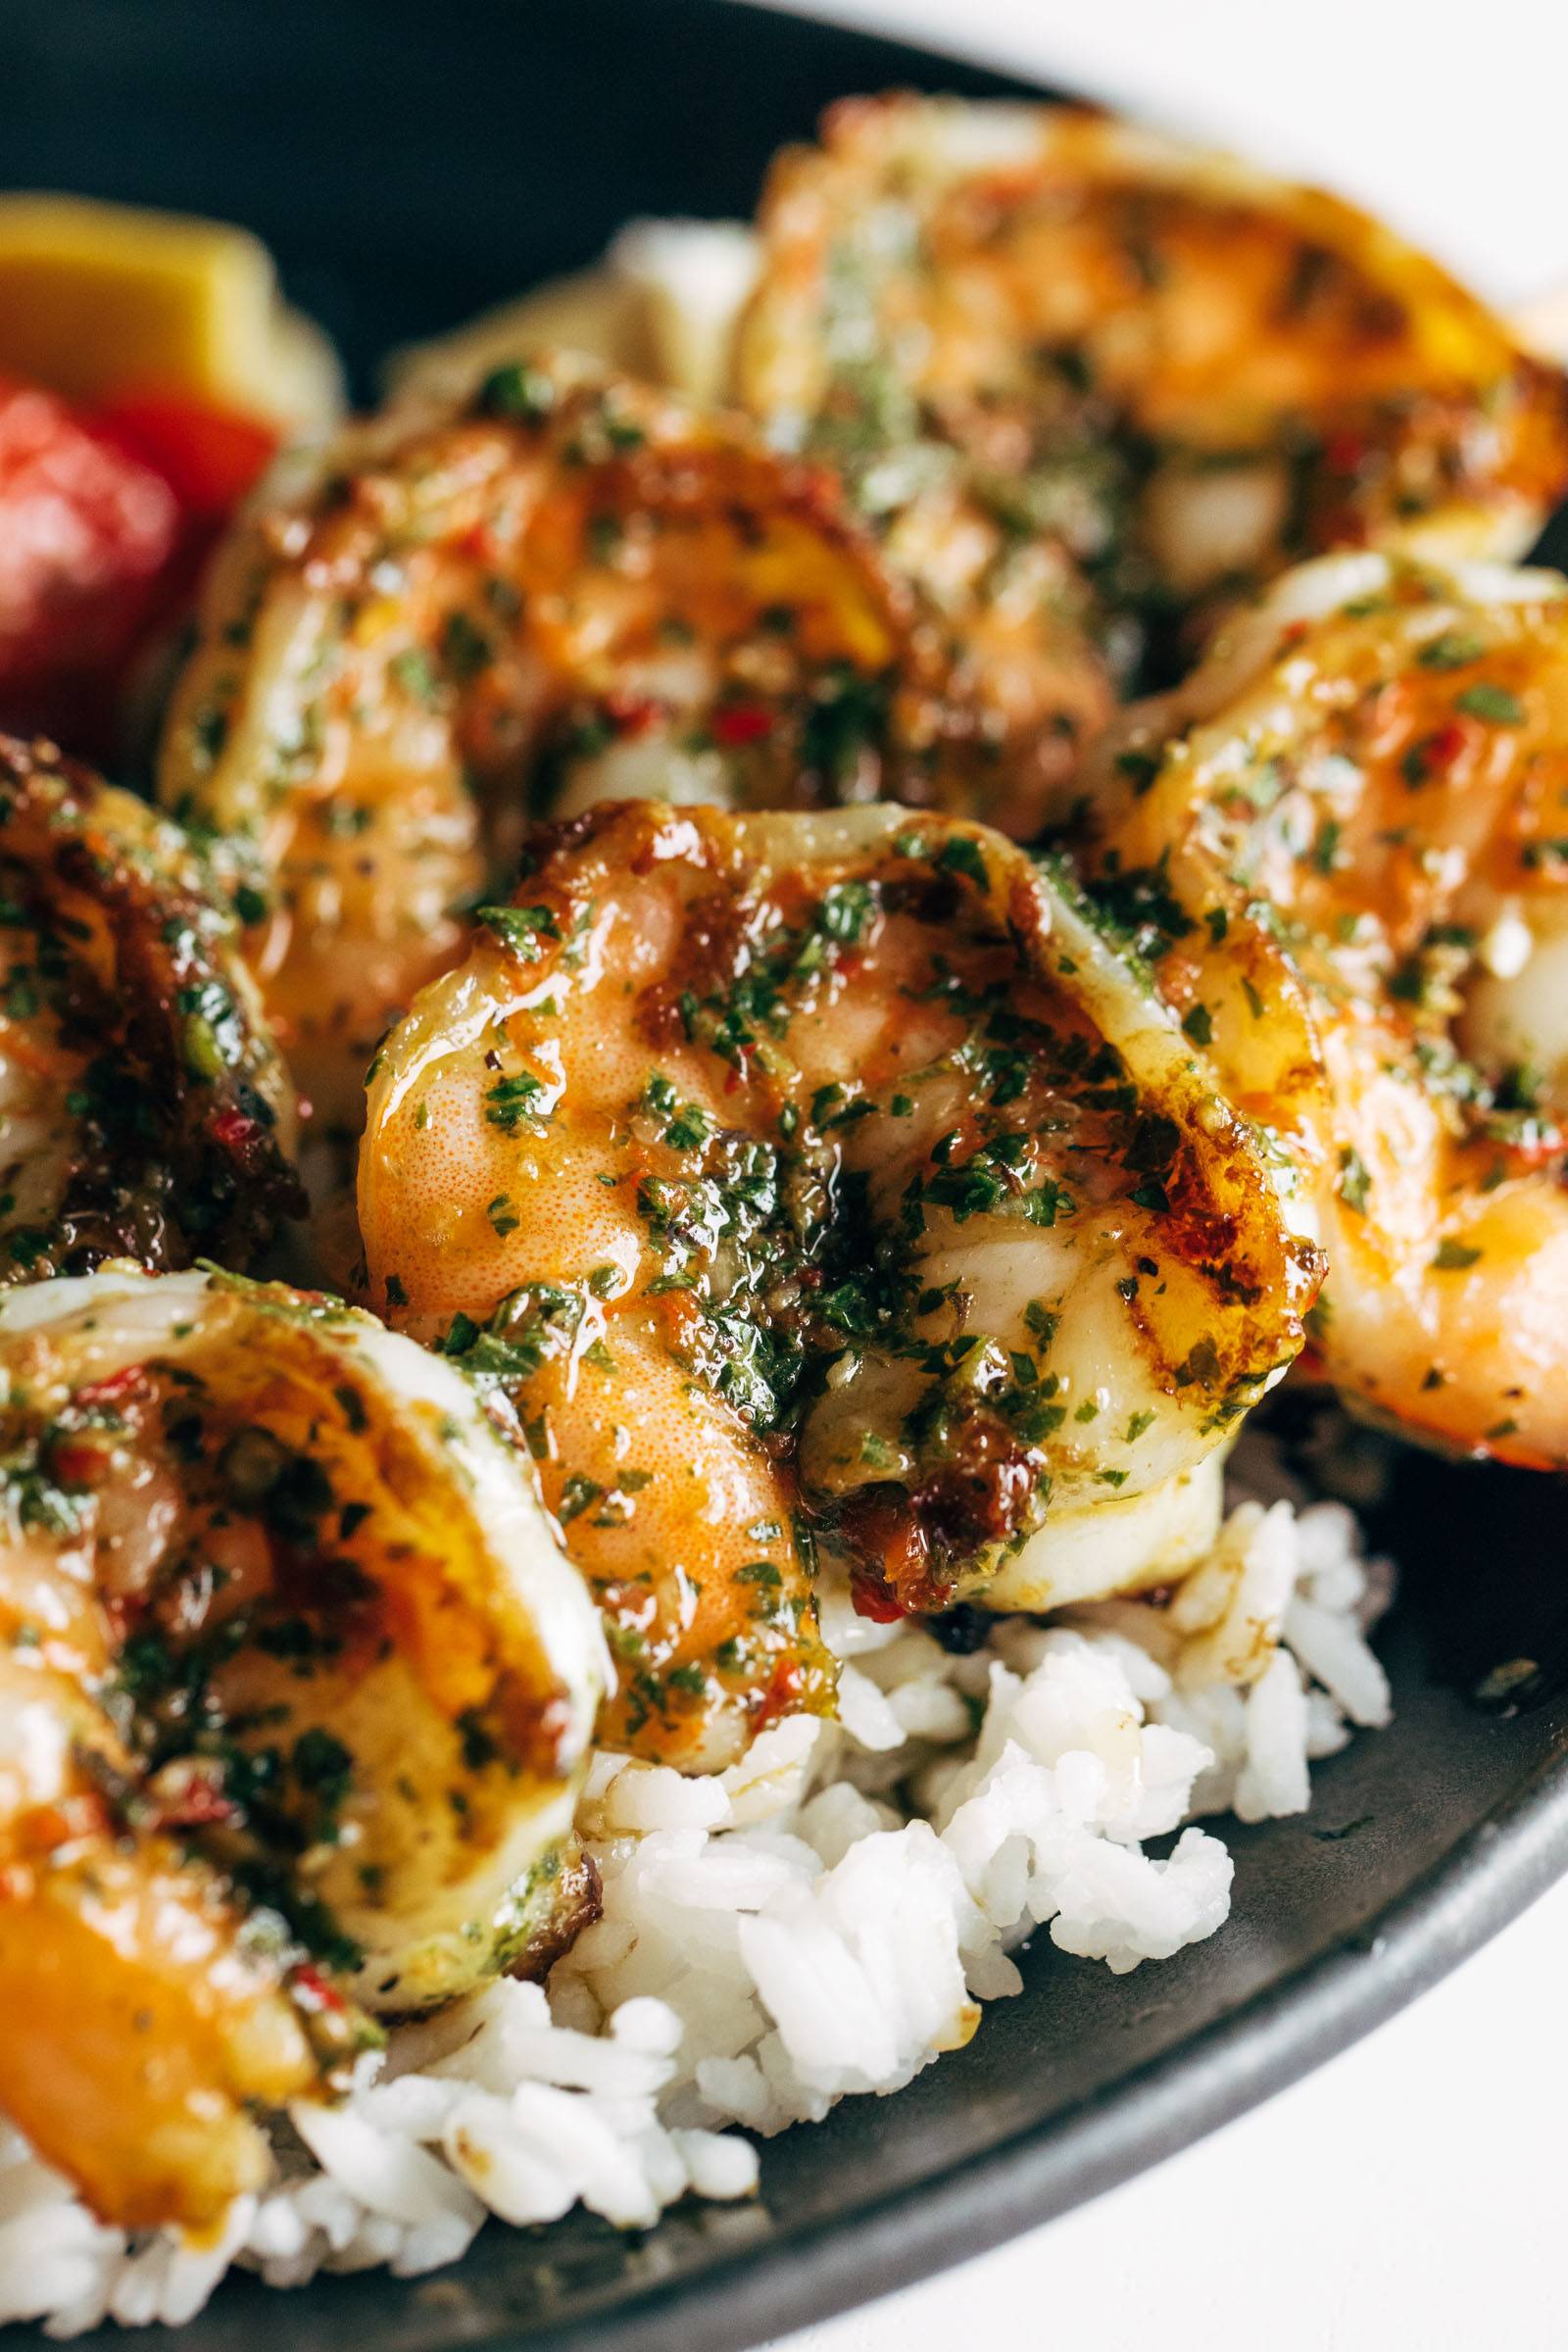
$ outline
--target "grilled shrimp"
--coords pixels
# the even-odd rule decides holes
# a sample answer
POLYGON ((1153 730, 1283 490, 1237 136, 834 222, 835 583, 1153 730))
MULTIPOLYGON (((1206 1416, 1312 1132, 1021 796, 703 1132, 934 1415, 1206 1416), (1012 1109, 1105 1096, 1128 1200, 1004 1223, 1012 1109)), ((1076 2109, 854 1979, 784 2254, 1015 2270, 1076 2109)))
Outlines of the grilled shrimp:
POLYGON ((88 1269, 122 1254, 156 1267, 181 1266, 199 1252, 244 1265, 302 1202, 288 1154, 295 1125, 293 1096, 204 868, 177 831, 46 744, 0 737, 0 1285, 88 1269))
POLYGON ((817 149, 786 150, 775 162, 762 206, 760 277, 738 334, 738 389, 788 444, 836 455, 893 533, 925 541, 956 503, 1020 538, 1060 544, 1088 570, 1114 613, 1165 633, 1299 556, 1377 540, 1435 555, 1518 555, 1568 481, 1568 384, 1557 368, 1523 355, 1501 323, 1431 263, 1348 205, 1083 110, 894 97, 834 107, 817 149))
POLYGON ((1295 1235, 1266 1163, 1179 1031, 1046 873, 995 832, 891 809, 745 817, 629 803, 538 834, 518 892, 463 967, 425 992, 377 1056, 359 1187, 371 1295, 397 1324, 453 1354, 510 1396, 573 1555, 599 1598, 621 1678, 605 1738, 709 1770, 782 1707, 829 1703, 808 1587, 813 1544, 844 1558, 869 1612, 939 1609, 960 1595, 1030 1607, 1162 1577, 1202 1546, 1224 1439, 1298 1348, 1316 1254, 1295 1235))
POLYGON ((602 1679, 603 1643, 591 1610, 517 1462, 461 1375, 353 1309, 221 1274, 107 1272, 33 1285, 0 1302, 0 2008, 21 2026, 0 2036, 0 2108, 104 2215, 130 2225, 214 2222, 231 2195, 266 2177, 266 2146, 247 2110, 325 2087, 370 2027, 362 2012, 420 2008, 516 1958, 547 1924, 602 1679))
MULTIPOLYGON (((357 1126, 364 1067, 386 1022, 460 953, 460 909, 510 864, 529 810, 567 813, 597 798, 657 793, 676 801, 807 806, 888 797, 987 805, 1004 792, 1022 727, 1035 728, 1034 686, 1002 663, 993 709, 974 698, 970 664, 882 564, 823 468, 776 459, 744 425, 702 416, 647 388, 568 363, 503 366, 465 403, 405 407, 348 436, 253 513, 219 562, 205 603, 199 647, 177 689, 162 753, 160 790, 166 806, 255 850, 249 951, 285 1050, 323 1121, 357 1126)), ((1085 689, 1102 710, 1098 672, 1085 689)))
POLYGON ((1568 1463, 1568 598, 1557 575, 1481 565, 1435 573, 1368 555, 1325 560, 1285 577, 1262 608, 1222 634, 1206 663, 1175 694, 1130 713, 1094 778, 1095 890, 1120 931, 1154 966, 1164 993, 1209 1049, 1234 1101, 1270 1128, 1314 1196, 1331 1272, 1311 1326, 1326 1370, 1348 1396, 1418 1435, 1534 1465, 1568 1463))

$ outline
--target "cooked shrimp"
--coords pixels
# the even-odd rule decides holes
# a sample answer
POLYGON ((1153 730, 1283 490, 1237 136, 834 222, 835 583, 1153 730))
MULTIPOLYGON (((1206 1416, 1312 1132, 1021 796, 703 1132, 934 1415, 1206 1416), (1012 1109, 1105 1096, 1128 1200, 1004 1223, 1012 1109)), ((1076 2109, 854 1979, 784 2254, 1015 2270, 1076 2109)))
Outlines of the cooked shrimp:
POLYGON ((329 2082, 368 2027, 361 2011, 419 2008, 514 1960, 546 1922, 603 1675, 600 1631, 525 1477, 463 1377, 357 1311, 230 1276, 108 1272, 37 1285, 0 1301, 0 2007, 26 2027, 0 2036, 0 2108, 104 2215, 130 2225, 213 2222, 232 2195, 265 2178, 266 2146, 248 2112, 329 2082))
POLYGON ((1477 565, 1440 574, 1364 555, 1325 561, 1286 576, 1261 610, 1235 624, 1185 687, 1130 715, 1105 752, 1092 816, 1098 895, 1212 1055, 1237 1102, 1270 1127, 1314 1191, 1331 1272, 1312 1326, 1326 1371, 1351 1396, 1419 1435, 1531 1464, 1568 1464, 1568 1190, 1563 1175, 1568 1090, 1568 597, 1556 575, 1477 565))
POLYGON ((1315 1253, 1293 1235, 1267 1165, 1179 1033, 1049 877, 996 833, 890 809, 743 818, 631 803, 538 835, 519 895, 462 968, 426 992, 377 1058, 360 1173, 371 1294, 401 1326, 442 1346, 510 1394, 573 1553, 599 1598, 622 1674, 609 1739, 710 1769, 780 1707, 828 1702, 808 1580, 812 1541, 846 1556, 871 1612, 936 1608, 970 1592, 1033 1606, 1095 1583, 1074 1527, 1102 1512, 1116 1582, 1155 1582, 1174 1565, 1158 1513, 1145 1512, 1139 1542, 1117 1540, 1137 1506, 1163 1493, 1199 1549, 1192 1484, 1247 1407, 1295 1356, 1315 1283, 1315 1253))
MULTIPOLYGON (((884 557, 943 627, 954 663, 953 687, 975 705, 988 736, 1006 746, 1004 759, 947 769, 933 800, 952 812, 980 817, 1022 840, 1040 831, 1041 810, 1066 794, 1082 748, 1108 718, 1113 675, 1086 581, 1063 539, 1019 527, 1016 514, 995 512, 967 491, 950 450, 896 426, 884 404, 874 433, 843 434, 823 425, 819 448, 851 488, 858 511, 881 538, 884 557)), ((555 342, 700 400, 722 400, 730 391, 737 320, 758 268, 758 240, 740 223, 683 220, 635 221, 615 237, 597 270, 545 285, 451 336, 402 355, 393 376, 404 393, 447 395, 517 350, 555 342)), ((1102 468, 1087 450, 1080 470, 1087 479, 1102 468)))
POLYGON ((131 1256, 152 1267, 179 1266, 204 1253, 244 1266, 302 1200, 288 1156, 294 1131, 294 1099, 208 874, 177 831, 46 744, 0 737, 0 1285, 92 1268, 111 1256, 131 1256))
POLYGON ((1557 368, 1524 355, 1501 323, 1436 267, 1350 207, 1145 130, 1082 110, 894 97, 834 107, 818 149, 789 149, 775 162, 762 206, 760 277, 738 336, 739 390, 790 444, 846 459, 868 505, 916 531, 933 475, 951 503, 956 453, 962 498, 1014 532, 1063 545, 1091 571, 1112 611, 1159 630, 1306 554, 1378 540, 1447 556, 1520 554, 1568 481, 1568 384, 1557 368))
MULTIPOLYGON (((357 1126, 364 1067, 385 1023, 460 952, 460 911, 511 858, 530 809, 567 813, 597 798, 656 792, 679 802, 814 806, 885 796, 980 806, 1002 793, 1024 730, 1055 742, 1056 686, 1046 682, 1047 714, 1021 656, 986 662, 999 683, 981 708, 967 662, 881 563, 823 469, 778 460, 743 425, 704 416, 630 381, 545 362, 499 368, 466 404, 406 408, 352 433, 254 513, 218 564, 205 605, 199 648, 176 692, 162 757, 160 794, 177 813, 252 843, 261 868, 249 948, 282 1042, 322 1121, 357 1126)), ((1084 689, 1103 713, 1099 666, 1084 689)))

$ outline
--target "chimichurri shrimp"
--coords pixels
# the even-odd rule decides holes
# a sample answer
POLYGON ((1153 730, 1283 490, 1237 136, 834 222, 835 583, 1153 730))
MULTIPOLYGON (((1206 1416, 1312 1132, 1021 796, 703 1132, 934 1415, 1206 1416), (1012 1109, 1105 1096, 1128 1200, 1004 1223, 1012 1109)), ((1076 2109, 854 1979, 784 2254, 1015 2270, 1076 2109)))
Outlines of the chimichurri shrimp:
POLYGON ((841 103, 826 116, 820 147, 786 150, 775 162, 760 212, 760 276, 738 334, 738 389, 788 444, 838 456, 886 528, 917 531, 923 502, 962 495, 1013 535, 1060 543, 1089 570, 1111 612, 1161 634, 1300 556, 1378 540, 1449 556, 1521 554, 1568 481, 1568 391, 1558 369, 1525 356, 1501 323, 1422 256, 1344 203, 1084 110, 897 96, 841 103))
POLYGON ((1102 1520, 1113 1581, 1137 1588, 1178 1567, 1163 1515, 1176 1511, 1190 1559, 1212 1528, 1195 1527, 1190 1487, 1298 1347, 1317 1258, 1292 1231, 1267 1163, 1180 1033, 1045 871, 995 832, 891 809, 748 817, 629 803, 536 835, 515 904, 494 911, 467 963, 425 993, 377 1056, 359 1188, 371 1296, 401 1327, 444 1348, 510 1396, 573 1555, 598 1596, 621 1677, 604 1738, 709 1769, 781 1707, 825 1705, 828 1673, 812 1628, 808 1561, 813 1543, 845 1558, 871 1612, 938 1609, 963 1594, 1033 1606, 1102 1588, 1073 1531, 1102 1520))
POLYGON ((129 2225, 215 2222, 230 2196, 266 2178, 265 2144, 249 2111, 325 2089, 370 2027, 365 2012, 416 2009, 467 1987, 560 1927, 550 1917, 603 1675, 599 1626, 518 1463, 461 1376, 360 1312, 222 1275, 107 1273, 36 1285, 0 1302, 0 2111, 108 2217, 129 2225))
MULTIPOLYGON (((321 1121, 356 1127, 364 1067, 386 1022, 460 952, 462 907, 510 865, 529 814, 572 811, 598 798, 658 793, 678 802, 814 806, 881 797, 979 801, 1010 774, 1012 706, 1035 693, 1014 662, 999 689, 1009 710, 975 704, 964 664, 850 517, 826 469, 777 458, 743 423, 701 415, 631 381, 546 360, 497 368, 465 403, 408 405, 349 433, 312 468, 263 501, 227 548, 209 585, 198 649, 176 691, 162 754, 161 798, 183 816, 251 843, 258 862, 249 948, 286 1052, 321 1121)), ((1098 669, 1084 690, 1103 707, 1098 669)))
POLYGON ((1485 566, 1433 574, 1364 555, 1325 561, 1285 577, 1261 610, 1235 623, 1187 686, 1130 715, 1105 753, 1093 803, 1097 894, 1213 1057, 1237 1102, 1273 1129, 1315 1192, 1331 1273, 1311 1325, 1326 1371, 1347 1393, 1417 1434, 1527 1463, 1568 1464, 1568 600, 1556 575, 1485 566))
POLYGON ((44 743, 0 737, 0 1285, 87 1270, 116 1255, 168 1269, 207 1254, 242 1267, 303 1202, 288 1155, 294 1133, 294 1098, 207 870, 174 828, 44 743))

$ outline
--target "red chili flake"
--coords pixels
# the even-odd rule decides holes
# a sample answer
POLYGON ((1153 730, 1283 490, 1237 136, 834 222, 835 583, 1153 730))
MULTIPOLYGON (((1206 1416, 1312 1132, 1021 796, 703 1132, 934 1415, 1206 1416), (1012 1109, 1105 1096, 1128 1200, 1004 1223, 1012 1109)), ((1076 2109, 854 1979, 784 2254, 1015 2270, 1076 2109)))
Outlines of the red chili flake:
POLYGON ((851 1582, 851 1596, 855 1613, 877 1623, 892 1623, 904 1617, 906 1613, 897 1596, 879 1573, 865 1566, 858 1566, 853 1572, 851 1582))
POLYGON ((119 1403, 138 1388, 144 1378, 145 1366, 131 1363, 98 1381, 86 1384, 74 1392, 74 1401, 78 1406, 91 1407, 119 1403))
POLYGON ((457 545, 460 552, 482 568, 493 569, 497 567, 499 558, 503 553, 495 532, 487 520, 482 519, 473 523, 458 540, 457 545))
POLYGON ((765 737, 771 733, 776 723, 776 713, 763 705, 735 703, 715 710, 711 720, 711 730, 717 742, 727 747, 743 746, 765 737))
POLYGON ((1339 473, 1349 474, 1357 470, 1367 454, 1367 444, 1363 436, 1349 429, 1343 428, 1330 434, 1324 445, 1324 458, 1331 469, 1339 473))
POLYGON ((344 1997, 309 1963, 303 1963, 293 1971, 290 1987, 304 2008, 338 2014, 346 2009, 344 1997))
POLYGON ((802 1669, 796 1660, 785 1659, 776 1666, 761 1704, 753 1723, 753 1734, 759 1734, 786 1714, 801 1694, 804 1685, 802 1669))
POLYGON ((58 1478, 68 1486, 89 1486, 104 1470, 107 1458, 103 1448, 91 1444, 75 1444, 68 1442, 56 1446, 53 1450, 53 1467, 58 1478))
POLYGON ((230 1821, 234 1816, 236 1808, 215 1782, 204 1778, 193 1778, 176 1799, 160 1807, 160 1826, 167 1828, 196 1828, 230 1821))
POLYGON ((1404 771, 1407 782, 1416 783, 1444 772, 1454 764, 1468 747, 1470 740, 1469 732, 1461 722, 1453 720, 1417 739, 1405 757, 1404 771))
POLYGON ((256 1120, 234 1108, 227 1108, 218 1114, 211 1123, 210 1131, 214 1141, 224 1151, 239 1151, 248 1145, 258 1133, 258 1124, 256 1120))
POLYGON ((1308 633, 1309 623, 1304 619, 1298 619, 1288 624, 1281 634, 1280 645, 1287 647, 1295 645, 1302 641, 1308 633))
POLYGON ((661 706, 655 699, 619 693, 613 693, 605 698, 602 707, 605 715, 622 737, 634 737, 645 733, 660 715, 661 706))

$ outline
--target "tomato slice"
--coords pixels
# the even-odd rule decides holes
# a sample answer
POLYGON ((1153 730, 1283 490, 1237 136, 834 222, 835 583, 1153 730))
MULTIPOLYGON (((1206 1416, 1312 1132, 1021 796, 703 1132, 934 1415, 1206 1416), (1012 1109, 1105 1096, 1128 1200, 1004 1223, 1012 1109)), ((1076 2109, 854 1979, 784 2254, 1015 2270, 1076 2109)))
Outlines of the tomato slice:
POLYGON ((163 475, 188 516, 222 520, 246 494, 276 452, 279 436, 275 429, 257 419, 212 407, 181 396, 148 394, 118 399, 93 413, 93 431, 163 475))
POLYGON ((162 474, 103 441, 59 399, 32 386, 0 382, 0 714, 27 705, 46 680, 111 667, 123 658, 152 605, 156 582, 178 541, 180 518, 175 495, 162 474))
POLYGON ((102 755, 115 747, 121 679, 141 646, 176 617, 223 522, 276 452, 278 433, 265 423, 176 395, 127 395, 100 411, 83 414, 43 389, 0 378, 0 728, 56 735, 71 749, 102 755))

